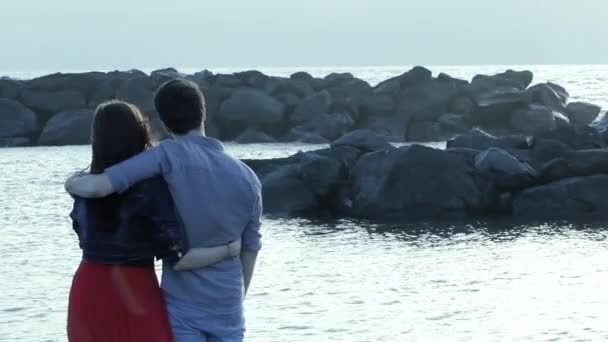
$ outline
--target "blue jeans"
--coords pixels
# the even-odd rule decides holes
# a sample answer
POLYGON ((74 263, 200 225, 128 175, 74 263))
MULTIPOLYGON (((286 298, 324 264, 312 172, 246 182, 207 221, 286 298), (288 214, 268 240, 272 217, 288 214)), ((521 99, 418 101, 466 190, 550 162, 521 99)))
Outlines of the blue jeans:
POLYGON ((192 303, 188 303, 175 298, 165 296, 168 314, 174 338, 174 342, 243 342, 244 334, 245 329, 242 304, 237 307, 206 307, 192 303))

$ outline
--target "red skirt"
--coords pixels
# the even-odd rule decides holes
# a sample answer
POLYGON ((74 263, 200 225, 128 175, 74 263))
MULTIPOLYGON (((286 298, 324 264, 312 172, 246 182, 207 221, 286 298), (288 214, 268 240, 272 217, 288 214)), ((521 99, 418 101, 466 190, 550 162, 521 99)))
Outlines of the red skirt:
POLYGON ((133 267, 97 264, 82 261, 74 277, 69 300, 67 333, 70 342, 172 342, 172 337, 164 301, 153 267, 133 267))

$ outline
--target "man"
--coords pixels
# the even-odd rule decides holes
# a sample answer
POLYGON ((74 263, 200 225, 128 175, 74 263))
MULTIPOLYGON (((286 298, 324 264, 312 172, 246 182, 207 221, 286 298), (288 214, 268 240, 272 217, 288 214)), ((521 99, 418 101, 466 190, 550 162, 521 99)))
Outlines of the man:
POLYGON ((115 192, 121 193, 137 182, 161 174, 168 184, 177 208, 185 226, 190 247, 216 246, 242 238, 242 257, 228 259, 204 269, 187 272, 176 272, 170 267, 163 266, 162 286, 176 342, 187 342, 215 340, 222 341, 242 341, 244 332, 243 308, 242 303, 251 280, 260 243, 260 231, 262 209, 261 186, 257 177, 246 165, 226 154, 221 143, 204 135, 204 120, 206 115, 204 97, 196 84, 185 80, 175 79, 162 84, 155 96, 155 106, 165 127, 174 137, 143 153, 106 170, 104 174, 75 176, 67 180, 65 185, 67 192, 84 197, 103 197, 115 192))

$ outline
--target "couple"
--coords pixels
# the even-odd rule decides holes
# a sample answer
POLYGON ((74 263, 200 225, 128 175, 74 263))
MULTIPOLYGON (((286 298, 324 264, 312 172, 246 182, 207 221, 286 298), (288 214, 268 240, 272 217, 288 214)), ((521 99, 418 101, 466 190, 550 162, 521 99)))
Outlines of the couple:
POLYGON ((262 209, 261 186, 257 177, 246 165, 226 154, 221 143, 204 135, 205 106, 204 97, 196 84, 176 78, 161 85, 155 95, 155 106, 164 125, 175 137, 152 148, 148 123, 135 106, 124 102, 112 101, 100 105, 95 114, 92 138, 92 160, 90 173, 78 173, 66 181, 65 188, 75 199, 71 217, 83 251, 83 259, 74 277, 68 311, 68 338, 74 342, 158 342, 242 341, 244 332, 243 301, 252 276, 260 243, 260 231, 262 209), (154 270, 154 257, 163 259, 162 292, 159 287, 154 270))

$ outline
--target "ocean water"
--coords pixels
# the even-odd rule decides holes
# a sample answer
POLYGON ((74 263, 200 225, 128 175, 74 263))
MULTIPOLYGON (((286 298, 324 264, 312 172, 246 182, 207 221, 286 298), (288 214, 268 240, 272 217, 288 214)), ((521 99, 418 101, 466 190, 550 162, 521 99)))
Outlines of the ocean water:
MULTIPOLYGON (((247 341, 516 341, 600 341, 608 339, 608 262, 608 230, 603 226, 540 223, 524 225, 514 222, 425 222, 397 225, 380 225, 368 222, 343 220, 332 222, 266 217, 263 224, 264 244, 250 292, 246 301, 247 341)), ((66 309, 71 278, 79 262, 80 252, 68 218, 71 200, 63 191, 63 182, 67 174, 88 165, 89 147, 0 148, 0 256, 0 341, 65 341, 66 309)), ((311 149, 319 146, 277 145, 229 145, 226 150, 239 158, 260 158, 286 156, 300 149, 311 149)))
MULTIPOLYGON (((569 92, 571 96, 571 101, 586 101, 594 103, 608 110, 608 88, 605 84, 608 80, 608 65, 482 65, 460 66, 427 66, 436 77, 441 71, 455 77, 470 80, 477 74, 494 74, 502 72, 508 69, 523 70, 530 70, 534 72, 534 83, 546 82, 551 81, 564 86, 569 92)), ((229 73, 252 69, 259 70, 269 75, 280 76, 288 76, 297 71, 306 71, 317 77, 321 77, 333 72, 350 72, 374 85, 385 79, 399 75, 413 67, 411 66, 380 66, 358 67, 266 67, 244 66, 245 67, 222 68, 209 69, 216 73, 229 73)), ((38 71, 34 72, 0 71, 0 77, 5 76, 22 79, 29 79, 58 71, 38 71)), ((185 73, 192 74, 202 70, 203 68, 184 67, 177 70, 185 73)), ((60 70, 64 72, 81 72, 90 70, 60 70)), ((150 72, 154 69, 143 69, 144 72, 150 72)))

